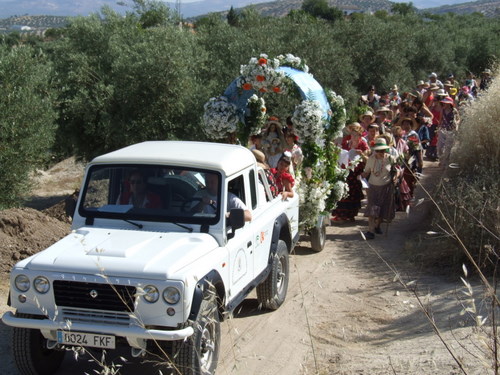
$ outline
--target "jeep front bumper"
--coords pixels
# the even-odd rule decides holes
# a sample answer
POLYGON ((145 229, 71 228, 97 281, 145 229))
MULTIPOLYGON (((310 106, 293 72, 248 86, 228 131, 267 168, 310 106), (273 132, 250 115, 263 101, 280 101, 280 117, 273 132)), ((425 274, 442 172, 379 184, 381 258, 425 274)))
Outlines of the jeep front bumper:
POLYGON ((102 324, 74 322, 61 322, 48 319, 37 319, 20 317, 16 317, 13 313, 9 311, 2 316, 3 323, 9 326, 20 328, 33 329, 39 329, 46 338, 50 340, 55 340, 57 330, 70 331, 80 331, 92 333, 98 333, 111 335, 125 337, 131 346, 137 348, 145 348, 145 340, 173 341, 183 340, 191 336, 195 332, 191 326, 182 329, 174 330, 168 330, 148 329, 138 326, 119 326, 102 324))

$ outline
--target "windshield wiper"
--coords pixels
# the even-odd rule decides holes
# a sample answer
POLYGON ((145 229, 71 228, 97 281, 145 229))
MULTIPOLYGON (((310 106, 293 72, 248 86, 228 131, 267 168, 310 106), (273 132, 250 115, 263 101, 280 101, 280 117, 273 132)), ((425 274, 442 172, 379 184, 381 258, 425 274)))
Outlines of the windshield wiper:
POLYGON ((177 226, 187 230, 190 234, 191 233, 193 232, 193 228, 191 227, 186 226, 178 223, 173 222, 171 223, 177 226))
POLYGON ((144 228, 143 227, 143 225, 139 223, 134 222, 126 219, 123 219, 124 221, 133 225, 139 228, 140 229, 144 228))

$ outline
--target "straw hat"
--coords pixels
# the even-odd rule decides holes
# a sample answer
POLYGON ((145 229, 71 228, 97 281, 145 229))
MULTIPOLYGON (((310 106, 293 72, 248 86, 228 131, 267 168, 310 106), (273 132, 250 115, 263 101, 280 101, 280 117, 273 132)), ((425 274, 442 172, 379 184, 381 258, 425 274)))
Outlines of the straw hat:
POLYGON ((432 85, 431 83, 428 89, 432 91, 436 91, 440 89, 439 85, 433 83, 432 85))
POLYGON ((381 150, 389 150, 389 146, 387 144, 386 139, 380 137, 375 139, 375 145, 372 149, 376 151, 381 150))
POLYGON ((359 116, 359 120, 362 121, 363 121, 363 118, 367 116, 370 117, 372 122, 375 121, 375 117, 376 118, 372 111, 367 111, 365 112, 359 116))
POLYGON ((252 152, 256 160, 258 165, 264 169, 268 169, 269 168, 265 160, 266 159, 265 155, 262 151, 255 149, 253 149, 252 152))
POLYGON ((418 129, 418 124, 415 118, 410 117, 406 117, 401 120, 401 124, 402 126, 404 122, 409 122, 411 123, 410 127, 415 130, 418 129))
POLYGON ((437 90, 435 94, 437 95, 435 96, 441 96, 446 97, 448 95, 444 89, 440 89, 438 90, 437 90))
POLYGON ((380 112, 391 112, 392 110, 387 106, 381 106, 383 107, 379 107, 376 111, 377 113, 380 112))

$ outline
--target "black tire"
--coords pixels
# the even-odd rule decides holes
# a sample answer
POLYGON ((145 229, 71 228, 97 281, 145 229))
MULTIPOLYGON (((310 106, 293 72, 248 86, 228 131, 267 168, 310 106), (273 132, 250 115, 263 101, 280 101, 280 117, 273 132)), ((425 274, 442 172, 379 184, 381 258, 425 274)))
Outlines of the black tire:
POLYGON ((325 225, 321 225, 318 229, 318 227, 313 228, 310 233, 311 247, 313 251, 317 252, 321 252, 324 248, 326 241, 326 227, 325 225))
POLYGON ((276 253, 272 257, 271 266, 271 270, 266 280, 257 286, 257 298, 263 309, 276 310, 284 303, 286 297, 289 279, 289 255, 287 245, 283 240, 279 240, 276 253))
POLYGON ((204 298, 201 303, 199 312, 195 322, 193 324, 194 334, 185 341, 174 342, 174 359, 177 371, 184 375, 209 375, 214 374, 217 366, 220 347, 220 320, 217 299, 217 295, 212 287, 206 293, 204 298))
MULTIPOLYGON (((49 375, 55 373, 59 368, 64 358, 65 354, 65 350, 48 349, 46 345, 47 341, 43 336, 40 331, 35 329, 17 328, 12 328, 12 353, 15 365, 21 375, 49 375)), ((27 317, 32 318, 34 316, 17 313, 17 317, 27 317)))

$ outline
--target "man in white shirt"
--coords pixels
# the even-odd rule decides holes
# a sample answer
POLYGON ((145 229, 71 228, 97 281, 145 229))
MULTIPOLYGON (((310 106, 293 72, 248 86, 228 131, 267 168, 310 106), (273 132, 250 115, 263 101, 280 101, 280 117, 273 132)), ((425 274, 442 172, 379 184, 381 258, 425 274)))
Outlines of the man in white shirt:
MULTIPOLYGON (((201 212, 209 214, 216 214, 219 184, 219 176, 214 173, 205 173, 205 179, 206 189, 198 191, 193 198, 201 199, 199 202, 195 201, 192 207, 192 212, 201 212)), ((252 217, 251 213, 243 202, 234 194, 228 191, 227 210, 226 217, 228 217, 232 208, 239 208, 244 210, 244 217, 245 221, 251 221, 252 217)))

